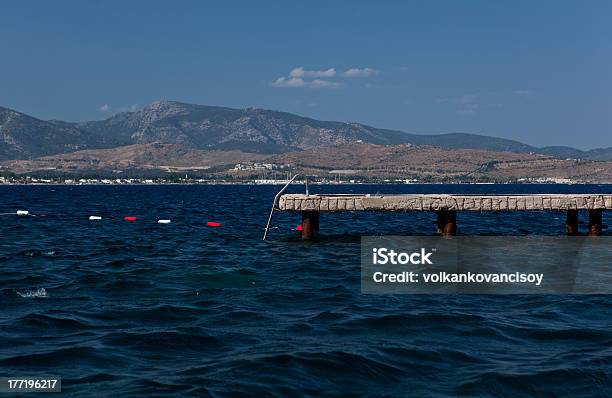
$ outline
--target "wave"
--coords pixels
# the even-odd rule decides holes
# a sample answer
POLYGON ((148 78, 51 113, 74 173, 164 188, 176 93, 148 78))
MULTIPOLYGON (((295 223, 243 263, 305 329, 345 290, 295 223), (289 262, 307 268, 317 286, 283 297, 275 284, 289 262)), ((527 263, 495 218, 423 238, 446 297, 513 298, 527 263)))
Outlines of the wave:
MULTIPOLYGON (((8 374, 63 376, 65 394, 72 396, 232 396, 236 397, 401 396, 612 396, 612 337, 611 296, 368 295, 360 293, 359 238, 353 231, 432 233, 432 214, 325 214, 321 231, 330 236, 314 244, 288 239, 300 215, 277 213, 272 241, 261 242, 261 231, 277 188, 256 186, 58 187, 52 196, 46 187, 0 187, 0 203, 35 208, 34 203, 45 203, 45 212, 75 214, 88 207, 87 214, 106 214, 104 223, 93 225, 84 217, 55 217, 43 223, 27 218, 0 224, 0 265, 3 273, 0 289, 0 368, 8 374), (157 216, 128 225, 109 216, 131 214, 140 209, 157 216), (173 218, 172 229, 162 228, 152 220, 173 218), (209 220, 223 221, 223 227, 213 230, 202 227, 209 220)), ((502 234, 563 232, 563 219, 514 213, 501 216, 464 213, 460 221, 465 230, 478 234, 502 234)), ((414 186, 352 187, 372 192, 405 193, 414 186)), ((418 189, 448 189, 453 186, 429 186, 418 189)), ((604 213, 605 222, 612 225, 611 212, 604 213)), ((347 189, 315 186, 311 190, 347 189)))
POLYGON ((82 332, 84 330, 90 327, 87 323, 82 322, 82 321, 67 317, 53 316, 45 314, 41 314, 31 313, 19 319, 17 323, 21 326, 25 326, 34 329, 46 330, 47 328, 53 331, 57 330, 74 331, 82 332))
POLYGON ((126 358, 110 350, 97 349, 92 347, 74 346, 67 348, 54 349, 44 352, 40 352, 10 356, 0 360, 0 366, 19 367, 25 366, 29 369, 43 370, 47 372, 57 366, 72 368, 79 366, 88 366, 95 367, 102 366, 106 368, 111 367, 115 367, 120 368, 125 366, 126 358))
POLYGON ((612 375, 604 369, 596 368, 576 368, 560 367, 555 369, 506 371, 490 372, 484 372, 471 378, 457 387, 456 391, 457 395, 474 396, 482 396, 486 395, 497 396, 566 396, 570 397, 587 396, 609 396, 612 391, 612 375))
POLYGON ((134 350, 140 353, 147 352, 158 352, 160 346, 163 346, 165 351, 172 351, 202 353, 212 350, 221 350, 225 345, 223 341, 216 337, 205 334, 203 330, 191 330, 183 332, 173 331, 160 331, 140 333, 119 333, 103 337, 104 342, 110 345, 134 350))
POLYGON ((49 296, 45 288, 37 288, 39 289, 34 289, 16 290, 17 295, 18 295, 23 298, 44 298, 49 297, 49 296))
POLYGON ((23 256, 28 257, 51 257, 56 255, 56 250, 47 250, 27 249, 29 250, 23 250, 17 254, 23 256))

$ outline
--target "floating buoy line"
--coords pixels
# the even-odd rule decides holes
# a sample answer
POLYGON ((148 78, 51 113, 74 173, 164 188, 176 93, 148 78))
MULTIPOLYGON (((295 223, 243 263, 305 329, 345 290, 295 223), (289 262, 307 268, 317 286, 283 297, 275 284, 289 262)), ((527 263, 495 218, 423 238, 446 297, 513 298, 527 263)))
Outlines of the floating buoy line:
MULTIPOLYGON (((12 212, 0 213, 0 216, 34 217, 47 217, 47 214, 40 213, 40 214, 30 212, 29 210, 19 210, 12 212)), ((106 218, 113 220, 121 220, 130 223, 134 223, 140 221, 139 217, 131 215, 124 216, 111 216, 106 218)), ((222 222, 214 221, 207 221, 203 226, 210 228, 219 228, 223 226, 222 222)), ((100 221, 104 220, 106 216, 104 217, 97 215, 86 216, 88 221, 100 221)), ((171 224, 173 220, 169 219, 156 219, 156 224, 171 224)), ((292 231, 302 231, 302 225, 298 225, 295 227, 289 229, 292 231)), ((279 229, 279 227, 269 227, 269 229, 279 229)), ((74 214, 72 214, 73 218, 74 214)))
POLYGON ((16 212, 4 213, 0 213, 0 216, 15 215, 22 217, 28 216, 33 217, 46 217, 46 214, 33 214, 26 210, 17 210, 16 212))
MULTIPOLYGON (((13 212, 0 213, 0 216, 7 216, 30 217, 46 217, 46 214, 38 214, 32 213, 27 210, 17 210, 13 212)), ((208 221, 204 226, 215 228, 221 227, 223 225, 219 222, 213 221, 208 221)), ((122 217, 123 221, 132 222, 139 221, 137 216, 128 215, 122 217)), ((103 216, 93 215, 89 215, 88 218, 89 221, 99 221, 103 220, 103 216)), ((169 224, 172 222, 171 219, 158 219, 156 224, 169 224)))

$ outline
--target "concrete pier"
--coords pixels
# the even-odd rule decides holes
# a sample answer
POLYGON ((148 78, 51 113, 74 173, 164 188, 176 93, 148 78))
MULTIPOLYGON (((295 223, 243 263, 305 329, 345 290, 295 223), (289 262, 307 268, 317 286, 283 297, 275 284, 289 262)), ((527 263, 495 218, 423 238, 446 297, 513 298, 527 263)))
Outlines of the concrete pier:
POLYGON ((511 195, 465 195, 431 194, 381 195, 324 195, 284 194, 279 199, 277 209, 281 211, 301 211, 303 216, 302 234, 304 239, 312 239, 319 227, 319 212, 356 211, 388 211, 392 212, 413 211, 436 211, 438 232, 443 235, 455 235, 457 228, 456 215, 457 211, 567 211, 566 230, 568 235, 578 235, 578 210, 585 210, 589 211, 589 235, 601 235, 603 227, 602 220, 602 210, 612 210, 612 195, 586 194, 559 194, 511 195))

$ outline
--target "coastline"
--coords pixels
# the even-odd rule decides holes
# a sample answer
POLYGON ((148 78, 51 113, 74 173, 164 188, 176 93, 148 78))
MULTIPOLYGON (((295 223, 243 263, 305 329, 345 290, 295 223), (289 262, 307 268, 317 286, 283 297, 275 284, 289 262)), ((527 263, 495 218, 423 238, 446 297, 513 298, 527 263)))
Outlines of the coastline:
MULTIPOLYGON (((0 182, 0 187, 5 186, 162 186, 166 185, 171 186, 214 185, 258 186, 281 186, 287 184, 287 180, 280 180, 277 182, 271 182, 261 183, 240 181, 240 182, 215 181, 199 182, 160 182, 146 183, 142 182, 126 183, 66 183, 62 182, 34 183, 4 183, 0 182)), ((309 181, 308 184, 313 185, 336 186, 341 185, 345 186, 374 185, 406 186, 415 185, 430 185, 434 186, 445 185, 523 185, 527 186, 540 185, 568 186, 577 185, 612 185, 612 182, 573 182, 569 183, 551 182, 516 182, 512 181, 504 182, 465 182, 461 181, 455 182, 417 182, 413 183, 387 182, 374 181, 370 182, 325 182, 309 181)), ((293 181, 290 185, 304 185, 304 181, 293 181)))

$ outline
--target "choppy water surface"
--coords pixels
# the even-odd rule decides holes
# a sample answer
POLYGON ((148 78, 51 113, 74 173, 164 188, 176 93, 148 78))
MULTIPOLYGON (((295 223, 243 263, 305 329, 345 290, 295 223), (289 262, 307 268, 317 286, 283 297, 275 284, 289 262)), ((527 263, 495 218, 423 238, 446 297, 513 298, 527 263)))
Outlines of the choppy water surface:
MULTIPOLYGON (((61 375, 64 394, 87 396, 118 394, 122 396, 174 395, 179 396, 484 396, 488 395, 603 396, 612 394, 612 309, 610 296, 457 296, 365 295, 360 293, 359 234, 433 234, 433 213, 366 214, 325 214, 320 218, 323 237, 319 242, 301 242, 293 229, 299 222, 299 214, 277 213, 269 242, 260 241, 272 198, 279 187, 238 186, 0 186, 0 213, 24 209, 47 217, 0 216, 0 375, 61 375), (223 223, 221 228, 206 228, 207 220, 223 223), (138 217, 137 222, 122 221, 127 214, 138 217), (87 221, 90 214, 104 217, 102 221, 87 221), (157 219, 172 219, 172 224, 158 225, 157 219)), ((564 233, 564 213, 512 213, 458 214, 460 234, 555 235, 564 233)), ((310 191, 375 193, 434 192, 481 193, 553 192, 612 192, 612 186, 418 186, 363 186, 313 186, 310 191)), ((610 214, 604 213, 604 224, 612 223, 610 214)))

